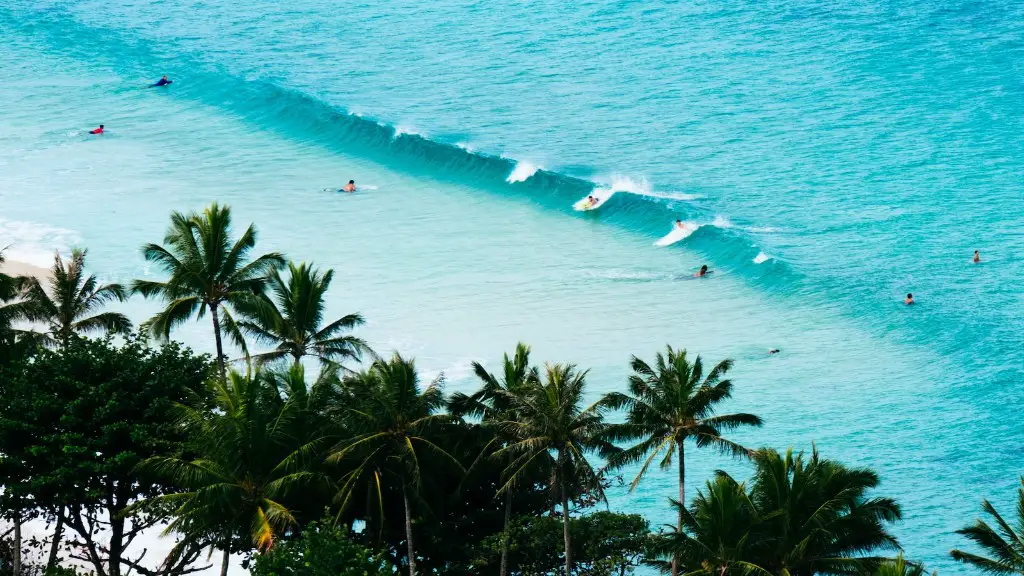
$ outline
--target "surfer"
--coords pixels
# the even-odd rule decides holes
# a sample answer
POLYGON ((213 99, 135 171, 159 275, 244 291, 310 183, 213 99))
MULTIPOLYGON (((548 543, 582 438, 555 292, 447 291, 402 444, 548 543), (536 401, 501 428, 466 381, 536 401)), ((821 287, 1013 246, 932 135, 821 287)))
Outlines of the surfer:
POLYGON ((100 124, 99 127, 89 132, 89 134, 97 135, 105 133, 104 132, 104 125, 100 124))
POLYGON ((906 305, 911 305, 915 304, 914 298, 913 297, 911 293, 908 293, 904 301, 905 306, 906 305))
POLYGON ((684 227, 682 221, 677 219, 675 222, 675 224, 676 228, 680 229, 684 229, 684 227))
POLYGON ((350 180, 342 189, 343 192, 352 193, 356 191, 356 186, 354 180, 350 180))
POLYGON ((152 87, 157 87, 170 85, 174 81, 169 80, 167 75, 163 75, 161 79, 154 83, 149 86, 152 87))
POLYGON ((701 266, 700 270, 695 274, 695 277, 705 277, 709 272, 708 267, 706 264, 701 266))
POLYGON ((774 355, 779 353, 780 351, 780 349, 774 348, 772 350, 771 348, 768 352, 769 355, 774 355))
POLYGON ((587 199, 587 203, 586 207, 588 208, 592 207, 597 203, 597 199, 596 197, 592 195, 588 195, 587 199))
POLYGON ((980 263, 980 255, 978 250, 976 250, 975 252, 974 250, 973 262, 976 263, 980 263))

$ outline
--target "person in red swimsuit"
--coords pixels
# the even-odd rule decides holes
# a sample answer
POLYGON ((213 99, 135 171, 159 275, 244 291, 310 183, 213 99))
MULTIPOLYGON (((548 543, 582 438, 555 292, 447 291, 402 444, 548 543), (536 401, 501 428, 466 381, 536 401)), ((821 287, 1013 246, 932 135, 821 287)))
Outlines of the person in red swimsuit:
POLYGON ((91 131, 89 133, 94 135, 103 134, 104 132, 104 125, 101 124, 98 128, 91 131))

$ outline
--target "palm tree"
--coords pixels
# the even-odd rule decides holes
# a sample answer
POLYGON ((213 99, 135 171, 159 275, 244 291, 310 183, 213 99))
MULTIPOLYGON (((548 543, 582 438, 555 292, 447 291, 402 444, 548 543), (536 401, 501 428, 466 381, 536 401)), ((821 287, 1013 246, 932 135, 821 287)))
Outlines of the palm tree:
MULTIPOLYGON (((730 397, 733 385, 730 380, 722 378, 732 366, 732 360, 720 361, 704 378, 702 358, 698 356, 690 364, 685 350, 677 351, 668 346, 665 355, 657 354, 654 368, 634 355, 631 362, 633 373, 629 378, 629 394, 615 392, 606 395, 601 402, 610 409, 626 409, 626 422, 608 427, 608 438, 617 442, 642 441, 610 457, 607 466, 613 469, 643 461, 640 469, 630 486, 631 491, 635 489, 655 459, 661 457, 660 468, 668 469, 676 456, 678 469, 678 502, 685 504, 685 442, 692 439, 698 448, 712 447, 737 456, 747 456, 746 448, 723 437, 722 433, 744 426, 762 426, 762 420, 756 415, 745 413, 718 415, 715 410, 717 405, 730 397)), ((677 530, 682 530, 685 508, 680 507, 677 530)), ((672 569, 673 576, 678 575, 678 569, 672 569)))
MULTIPOLYGON (((0 273, 0 364, 7 363, 23 356, 32 345, 31 333, 13 328, 16 322, 27 319, 28 315, 27 305, 23 297, 24 290, 30 278, 0 273)), ((3 250, 0 250, 0 268, 5 260, 3 250)))
POLYGON ((58 251, 55 256, 50 272, 48 291, 36 277, 28 279, 25 295, 30 320, 48 323, 49 331, 45 338, 46 343, 66 347, 74 334, 98 331, 125 334, 131 330, 131 322, 124 314, 113 312, 94 313, 113 300, 122 301, 126 298, 126 292, 121 285, 114 283, 101 285, 96 277, 85 273, 85 261, 87 250, 73 248, 70 260, 65 263, 58 251))
MULTIPOLYGON (((927 576, 927 570, 921 565, 906 561, 901 552, 895 559, 887 560, 882 563, 872 574, 872 576, 927 576)), ((933 572, 933 576, 937 576, 937 572, 933 572)))
POLYGON ((140 469, 166 479, 184 492, 159 496, 146 502, 145 506, 163 505, 173 507, 172 520, 164 533, 181 532, 189 542, 211 537, 217 546, 223 550, 222 576, 227 573, 229 556, 233 545, 264 552, 288 529, 297 523, 289 502, 301 502, 308 489, 322 480, 320 476, 303 468, 300 463, 308 460, 310 445, 296 440, 292 427, 302 419, 294 404, 283 400, 274 379, 262 373, 249 377, 232 371, 226 380, 213 379, 210 383, 213 410, 207 402, 176 406, 179 419, 197 457, 191 460, 175 457, 155 457, 143 462, 140 469))
POLYGON ((794 454, 791 449, 783 456, 771 449, 762 449, 753 454, 755 473, 749 496, 762 517, 769 517, 760 524, 759 538, 768 545, 758 564, 781 576, 808 576, 820 574, 872 573, 885 559, 869 553, 882 549, 898 549, 898 542, 888 531, 886 525, 901 518, 900 508, 891 498, 867 497, 867 492, 877 487, 879 477, 872 470, 864 468, 849 468, 838 462, 821 458, 815 448, 810 459, 805 460, 802 453, 794 454))
POLYGON ((365 342, 357 337, 341 334, 363 324, 364 320, 360 314, 350 314, 323 326, 326 293, 333 278, 333 269, 322 273, 309 265, 289 262, 289 280, 284 280, 276 269, 270 274, 268 287, 274 299, 256 298, 236 306, 239 314, 246 318, 238 321, 238 327, 255 338, 257 342, 274 346, 274 350, 254 357, 261 364, 290 356, 296 364, 306 355, 314 356, 324 363, 340 363, 345 360, 359 360, 363 351, 368 350, 365 342))
MULTIPOLYGON (((501 380, 491 374, 477 361, 472 364, 475 373, 482 382, 481 388, 470 396, 460 393, 453 394, 448 405, 455 416, 469 415, 480 418, 483 424, 494 430, 499 446, 507 446, 513 439, 502 434, 500 422, 516 419, 512 400, 524 391, 529 384, 539 380, 539 373, 536 367, 531 367, 529 361, 530 347, 523 343, 518 343, 512 359, 505 353, 501 380)), ((500 576, 507 576, 508 542, 513 490, 505 490, 505 512, 502 539, 502 546, 500 576)))
POLYGON ((984 572, 995 574, 1003 574, 1024 575, 1024 477, 1022 477, 1018 493, 1017 512, 1018 516, 1016 525, 1012 525, 1003 518, 988 500, 983 500, 982 508, 995 523, 995 527, 981 519, 976 520, 975 524, 956 531, 986 551, 988 557, 956 549, 949 552, 955 560, 977 567, 984 572))
POLYGON ((547 364, 544 382, 534 380, 528 382, 521 394, 501 393, 511 405, 510 415, 515 418, 501 422, 502 431, 512 440, 507 446, 496 452, 495 457, 510 457, 511 461, 505 472, 506 482, 500 491, 511 490, 535 465, 549 472, 552 491, 559 494, 562 508, 565 568, 567 575, 572 573, 572 549, 569 523, 570 517, 569 500, 571 485, 579 485, 596 493, 600 499, 604 497, 599 474, 588 461, 586 455, 595 452, 605 458, 616 452, 616 448, 603 439, 606 429, 601 404, 582 407, 586 384, 586 371, 577 371, 574 365, 547 364))
POLYGON ((352 469, 342 475, 338 497, 344 511, 360 483, 376 488, 378 505, 383 509, 384 500, 382 485, 389 479, 397 480, 403 500, 409 576, 415 576, 416 566, 409 491, 418 494, 422 472, 422 462, 431 456, 463 472, 463 465, 434 441, 434 435, 440 433, 447 424, 454 423, 455 418, 440 412, 445 405, 440 377, 421 391, 414 363, 395 353, 390 360, 378 359, 365 371, 350 377, 346 383, 351 397, 342 411, 343 418, 352 431, 350 436, 337 444, 329 457, 329 462, 351 461, 352 469))
MULTIPOLYGON (((158 297, 167 302, 167 307, 148 321, 147 326, 157 337, 168 338, 171 330, 194 315, 201 319, 209 309, 212 318, 219 371, 222 380, 226 379, 222 338, 221 311, 230 325, 235 325, 230 307, 263 293, 268 274, 284 264, 283 256, 269 252, 250 261, 249 256, 255 245, 257 236, 254 226, 250 225, 237 240, 231 240, 231 217, 229 208, 214 203, 201 214, 172 212, 170 226, 164 238, 165 246, 147 243, 142 249, 144 258, 161 266, 171 277, 166 281, 135 280, 131 289, 145 297, 158 297)), ((239 333, 230 333, 237 343, 241 340, 239 333)))
POLYGON ((690 509, 673 500, 673 504, 683 521, 681 527, 673 527, 672 531, 656 537, 654 552, 673 559, 669 562, 653 561, 648 563, 664 570, 678 567, 689 576, 723 576, 754 575, 773 576, 771 572, 756 563, 757 547, 761 544, 757 532, 761 519, 743 484, 737 482, 727 474, 721 473, 707 483, 704 492, 699 491, 690 509))

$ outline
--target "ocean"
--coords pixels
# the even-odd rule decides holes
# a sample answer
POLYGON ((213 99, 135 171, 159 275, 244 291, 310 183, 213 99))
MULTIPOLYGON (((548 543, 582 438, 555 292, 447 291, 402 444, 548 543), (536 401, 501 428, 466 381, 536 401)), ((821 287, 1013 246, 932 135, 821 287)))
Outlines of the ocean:
MULTIPOLYGON (((0 0, 0 243, 12 259, 46 266, 55 248, 89 247, 89 266, 108 281, 156 276, 139 255, 141 243, 161 240, 171 211, 199 209, 214 201, 231 205, 237 224, 257 223, 261 248, 336 269, 330 313, 362 312, 369 322, 359 333, 377 348, 412 355, 427 375, 446 374, 448 391, 472 389, 471 361, 494 365, 521 340, 532 344, 537 360, 572 362, 589 369, 591 396, 625 388, 630 355, 649 358, 667 343, 712 360, 735 358, 736 395, 728 409, 759 413, 766 427, 734 435, 747 445, 810 450, 879 472, 879 494, 897 498, 906 515, 895 531, 909 556, 944 574, 971 572, 949 559, 948 549, 967 544, 952 532, 978 517, 982 497, 1011 514, 1014 488, 1024 468, 1024 112, 1024 3, 1005 1, 549 2, 461 1, 358 3, 197 0, 0 0), (597 211, 575 212, 573 203, 593 192, 606 201, 597 211), (164 90, 143 88, 165 73, 175 82, 164 90), (361 187, 353 196, 334 191, 351 178, 361 187), (657 246, 678 218, 687 229, 657 246), (690 278, 703 263, 715 272, 704 280, 690 278), (98 139, 86 133, 102 123, 108 132, 98 139), (910 291, 918 304, 901 304, 910 291)), ((642 512, 656 527, 672 521, 673 473, 653 472, 634 494, 613 490, 611 508, 642 512)), ((691 449, 688 453, 689 496, 719 467, 745 476, 746 464, 691 449)), ((212 347, 207 324, 187 324, 176 336, 199 349, 212 347)), ((133 300, 123 307, 137 321, 154 311, 154 304, 133 300)))

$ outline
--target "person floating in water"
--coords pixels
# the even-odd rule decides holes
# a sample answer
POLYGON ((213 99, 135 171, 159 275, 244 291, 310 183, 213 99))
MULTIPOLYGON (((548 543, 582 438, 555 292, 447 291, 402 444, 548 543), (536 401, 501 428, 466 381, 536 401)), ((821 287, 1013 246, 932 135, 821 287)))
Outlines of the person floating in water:
POLYGON ((904 301, 905 306, 906 305, 911 305, 915 304, 915 302, 912 294, 908 293, 904 301))
POLYGON ((973 262, 976 263, 980 263, 980 255, 978 250, 976 250, 975 252, 974 250, 973 262))
POLYGON ((152 87, 156 87, 165 86, 169 85, 173 83, 173 81, 169 80, 167 75, 164 75, 161 79, 154 83, 149 86, 152 87))
POLYGON ((350 180, 342 189, 343 192, 352 193, 356 191, 356 185, 354 181, 355 180, 350 180))
POLYGON ((695 274, 695 277, 705 277, 709 272, 708 267, 706 264, 701 266, 700 270, 695 274))
POLYGON ((768 352, 769 355, 774 355, 779 353, 780 351, 780 349, 774 348, 772 350, 771 348, 768 352))
POLYGON ((89 132, 89 134, 97 135, 105 133, 104 132, 104 125, 100 124, 99 127, 89 132))

